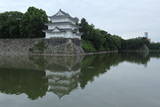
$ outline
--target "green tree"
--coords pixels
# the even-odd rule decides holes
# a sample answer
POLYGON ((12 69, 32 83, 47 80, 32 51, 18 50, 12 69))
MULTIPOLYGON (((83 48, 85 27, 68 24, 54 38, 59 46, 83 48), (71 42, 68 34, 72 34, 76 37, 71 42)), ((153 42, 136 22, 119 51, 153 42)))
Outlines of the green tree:
POLYGON ((149 46, 150 42, 147 38, 143 37, 138 37, 140 38, 136 38, 125 40, 122 44, 122 50, 135 50, 139 49, 143 46, 145 46, 143 45, 149 46))
POLYGON ((20 38, 20 26, 21 28, 20 24, 22 20, 23 14, 24 13, 18 12, 14 11, 16 12, 9 12, 1 13, 0 16, 0 38, 20 38))
POLYGON ((160 51, 160 43, 155 43, 153 42, 149 44, 149 48, 150 50, 154 50, 155 52, 155 50, 160 51))
MULTIPOLYGON (((89 46, 92 46, 93 45, 96 50, 97 51, 112 50, 117 50, 121 48, 121 42, 123 39, 115 35, 112 35, 105 31, 100 29, 96 29, 94 26, 94 25, 87 24, 89 23, 86 21, 87 20, 83 18, 80 23, 79 26, 80 24, 80 31, 83 35, 82 34, 82 39, 86 42, 88 42, 84 44, 92 43, 92 45, 89 45, 89 46)), ((84 46, 88 46, 88 45, 83 45, 83 50, 84 49, 87 50, 85 49, 90 49, 87 51, 92 50, 87 47, 84 47, 84 46)))
POLYGON ((22 34, 21 35, 25 38, 32 38, 45 37, 45 33, 42 31, 46 28, 45 23, 48 22, 48 18, 47 17, 46 12, 41 9, 38 9, 34 7, 29 7, 27 11, 24 15, 22 21, 22 26, 21 30, 22 34))

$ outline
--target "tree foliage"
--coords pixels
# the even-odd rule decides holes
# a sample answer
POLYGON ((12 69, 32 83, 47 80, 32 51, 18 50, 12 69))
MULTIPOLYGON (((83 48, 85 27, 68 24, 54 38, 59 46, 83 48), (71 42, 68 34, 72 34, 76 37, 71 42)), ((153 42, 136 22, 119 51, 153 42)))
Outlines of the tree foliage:
POLYGON ((155 50, 160 51, 160 43, 155 43, 153 42, 149 44, 149 49, 151 50, 155 50))
MULTIPOLYGON (((83 35, 82 36, 83 41, 86 41, 86 45, 87 43, 91 43, 96 50, 97 51, 108 51, 119 50, 117 51, 126 50, 135 50, 140 48, 144 46, 144 45, 149 46, 150 43, 148 39, 144 37, 131 39, 125 40, 120 37, 116 35, 109 34, 109 33, 105 31, 100 29, 96 29, 93 25, 88 24, 88 22, 83 18, 80 23, 79 26, 80 24, 80 31, 83 35)), ((84 46, 83 47, 86 51, 87 47, 84 46)), ((89 48, 88 52, 90 50, 89 48)))
POLYGON ((48 18, 47 17, 46 12, 41 9, 38 9, 34 7, 29 7, 26 13, 16 12, 9 12, 1 13, 0 16, 0 38, 33 38, 44 37, 45 35, 42 30, 45 29, 45 23, 48 22, 48 18))
POLYGON ((89 42, 93 44, 93 45, 96 50, 97 51, 112 50, 117 50, 121 48, 121 43, 122 39, 119 37, 115 35, 112 35, 105 31, 100 29, 96 29, 94 26, 94 25, 87 24, 89 23, 86 21, 87 20, 83 18, 80 23, 79 26, 80 24, 80 31, 82 34, 82 39, 87 42, 89 41, 89 42))
POLYGON ((140 48, 145 45, 148 46, 149 46, 150 43, 148 39, 144 37, 138 37, 140 38, 129 39, 124 41, 122 45, 122 49, 129 50, 135 50, 140 48))
POLYGON ((44 35, 43 31, 45 29, 45 25, 44 25, 48 20, 46 13, 46 12, 41 9, 38 9, 34 7, 30 7, 24 15, 22 19, 22 30, 21 28, 22 36, 25 37, 30 38, 45 37, 45 33, 44 35))
POLYGON ((21 28, 20 23, 22 22, 20 22, 23 16, 23 13, 18 12, 14 11, 16 12, 9 12, 1 13, 0 16, 0 38, 19 38, 20 36, 20 30, 21 28))

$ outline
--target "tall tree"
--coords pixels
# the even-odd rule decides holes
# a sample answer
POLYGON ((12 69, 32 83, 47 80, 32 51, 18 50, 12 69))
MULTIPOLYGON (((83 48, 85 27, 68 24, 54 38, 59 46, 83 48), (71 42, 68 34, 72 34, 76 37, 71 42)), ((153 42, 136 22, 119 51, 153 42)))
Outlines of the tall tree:
POLYGON ((20 36, 20 26, 21 28, 20 24, 22 20, 23 14, 24 13, 18 12, 14 11, 16 12, 9 12, 1 13, 0 16, 0 38, 19 38, 20 36))
POLYGON ((22 21, 21 35, 25 38, 32 38, 45 37, 45 35, 43 31, 44 30, 46 26, 45 25, 46 22, 48 22, 48 18, 47 17, 46 12, 41 9, 38 9, 34 7, 29 7, 27 11, 24 15, 22 21))

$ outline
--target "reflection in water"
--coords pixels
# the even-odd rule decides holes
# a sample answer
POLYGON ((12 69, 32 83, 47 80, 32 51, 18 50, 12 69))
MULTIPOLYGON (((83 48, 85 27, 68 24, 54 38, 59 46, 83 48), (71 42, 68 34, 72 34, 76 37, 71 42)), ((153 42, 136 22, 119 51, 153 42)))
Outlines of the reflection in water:
POLYGON ((27 94, 30 99, 36 99, 45 95, 48 88, 47 84, 46 86, 48 80, 44 78, 45 74, 44 72, 40 71, 33 70, 17 69, 11 69, 1 68, 0 71, 0 90, 2 93, 11 94, 16 94, 18 95, 23 93, 27 94))
POLYGON ((56 57, 34 56, 25 56, 21 57, 9 56, 11 57, 5 56, 0 56, 0 91, 1 93, 10 94, 14 94, 18 95, 24 93, 31 99, 34 100, 40 97, 41 97, 45 96, 47 92, 51 92, 55 94, 60 98, 71 93, 72 91, 80 86, 82 89, 86 86, 88 82, 93 82, 94 78, 108 71, 112 66, 116 66, 120 63, 125 61, 133 63, 142 64, 146 66, 151 57, 154 57, 159 58, 160 56, 157 56, 157 54, 145 55, 141 54, 137 54, 133 53, 135 54, 115 54, 97 55, 82 57, 56 57))
POLYGON ((68 94, 73 90, 78 87, 78 78, 80 71, 80 63, 82 59, 82 57, 51 57, 53 58, 49 57, 44 59, 50 63, 46 63, 45 68, 46 76, 48 80, 48 84, 49 86, 48 91, 55 93, 59 98, 63 97, 63 96, 68 94))

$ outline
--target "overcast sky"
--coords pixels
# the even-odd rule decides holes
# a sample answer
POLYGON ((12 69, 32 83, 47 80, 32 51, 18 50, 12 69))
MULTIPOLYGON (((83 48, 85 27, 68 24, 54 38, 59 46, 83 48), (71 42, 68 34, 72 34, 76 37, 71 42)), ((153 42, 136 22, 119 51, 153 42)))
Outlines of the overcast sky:
POLYGON ((48 15, 52 15, 54 14, 60 9, 64 10, 66 12, 70 13, 71 16, 75 16, 81 18, 83 17, 87 19, 90 24, 94 24, 96 28, 100 28, 109 32, 110 33, 119 35, 125 38, 128 38, 137 36, 141 33, 138 32, 149 32, 149 37, 154 41, 160 41, 160 0, 0 0, 0 12, 11 11, 18 11, 25 12, 29 6, 34 6, 38 8, 44 9, 47 13, 48 15))

